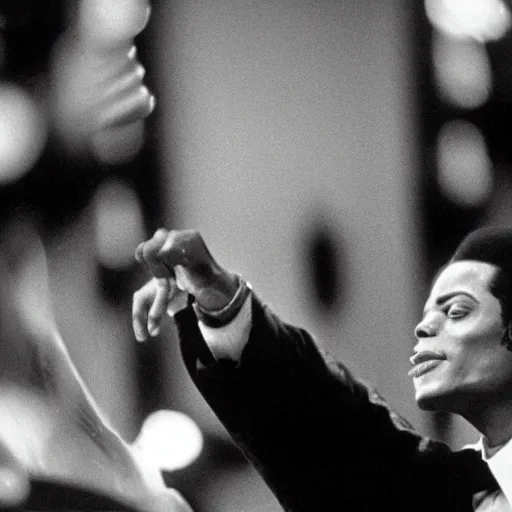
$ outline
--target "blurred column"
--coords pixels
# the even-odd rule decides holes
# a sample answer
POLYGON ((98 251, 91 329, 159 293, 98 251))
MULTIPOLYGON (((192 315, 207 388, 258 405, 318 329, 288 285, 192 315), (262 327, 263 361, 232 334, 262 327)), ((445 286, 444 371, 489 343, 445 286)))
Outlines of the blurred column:
POLYGON ((1 4, 0 13, 0 222, 16 224, 18 217, 28 214, 38 228, 48 250, 51 275, 60 325, 76 364, 107 414, 124 434, 133 434, 145 415, 162 404, 158 357, 153 348, 136 345, 131 330, 131 294, 145 277, 134 263, 133 253, 137 244, 148 236, 159 224, 158 168, 155 164, 151 120, 146 124, 123 119, 119 109, 129 110, 142 97, 128 96, 126 102, 109 109, 109 100, 119 89, 108 90, 101 77, 114 78, 117 64, 120 76, 131 63, 127 57, 136 37, 139 50, 138 59, 150 70, 151 32, 137 36, 147 21, 148 2, 144 0, 59 0, 48 2, 18 0, 1 4), (101 125, 116 117, 123 121, 99 131, 101 125))
MULTIPOLYGON (((416 241, 416 124, 411 65, 412 53, 408 1, 376 2, 371 0, 242 2, 231 0, 210 2, 175 0, 160 11, 158 60, 161 85, 162 124, 160 128, 166 217, 170 226, 199 229, 220 261, 247 277, 264 301, 270 304, 284 319, 311 329, 322 345, 350 366, 356 374, 377 386, 397 409, 417 424, 421 422, 407 373, 413 341, 413 326, 419 312, 417 283, 421 280, 421 256, 416 241)), ((206 510, 274 510, 276 503, 252 468, 241 466, 235 456, 228 460, 227 435, 193 387, 180 362, 177 347, 167 343, 168 392, 216 442, 210 456, 197 471, 210 479, 198 488, 206 510)))
MULTIPOLYGON (((512 94, 511 89, 511 16, 509 3, 501 0, 476 0, 469 2, 454 0, 424 0, 416 12, 418 27, 417 46, 419 107, 421 123, 422 201, 422 236, 424 243, 428 276, 431 281, 439 267, 447 261, 460 241, 470 230, 488 223, 512 225, 512 218, 503 205, 510 202, 510 168, 512 154, 510 148, 512 94)), ((457 447, 474 440, 475 431, 457 417, 441 413, 431 415, 433 433, 457 447)))

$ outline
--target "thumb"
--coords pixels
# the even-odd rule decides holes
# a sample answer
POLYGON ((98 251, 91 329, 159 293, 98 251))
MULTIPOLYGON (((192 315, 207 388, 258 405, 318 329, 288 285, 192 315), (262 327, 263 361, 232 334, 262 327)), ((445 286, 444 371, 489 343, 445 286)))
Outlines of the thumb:
POLYGON ((178 265, 174 267, 176 279, 176 284, 179 289, 189 294, 194 295, 197 293, 198 284, 195 284, 194 279, 191 272, 182 265, 178 265))

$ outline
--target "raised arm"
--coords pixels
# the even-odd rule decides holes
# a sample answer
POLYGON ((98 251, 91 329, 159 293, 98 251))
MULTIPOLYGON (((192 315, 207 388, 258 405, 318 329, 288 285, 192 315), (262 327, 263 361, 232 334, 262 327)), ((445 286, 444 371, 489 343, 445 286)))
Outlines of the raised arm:
POLYGON ((419 509, 437 510, 441 499, 454 510, 472 510, 466 486, 477 487, 475 480, 478 455, 466 452, 454 456, 446 446, 421 437, 406 422, 393 412, 375 391, 353 378, 345 366, 334 361, 321 351, 309 333, 283 322, 250 291, 244 302, 237 303, 245 283, 213 260, 198 232, 172 232, 160 229, 151 240, 139 246, 136 258, 146 263, 155 278, 134 297, 134 326, 140 340, 157 331, 163 314, 169 309, 178 327, 184 360, 190 375, 209 404, 249 459, 257 468, 286 510, 300 511, 323 510, 342 507, 348 510, 372 510, 383 501, 419 509), (230 339, 230 346, 239 333, 242 350, 237 352, 222 350, 222 340, 230 339), (239 319, 248 310, 249 331, 239 319), (219 330, 220 350, 212 332, 219 330), (471 459, 471 477, 466 459, 471 459))

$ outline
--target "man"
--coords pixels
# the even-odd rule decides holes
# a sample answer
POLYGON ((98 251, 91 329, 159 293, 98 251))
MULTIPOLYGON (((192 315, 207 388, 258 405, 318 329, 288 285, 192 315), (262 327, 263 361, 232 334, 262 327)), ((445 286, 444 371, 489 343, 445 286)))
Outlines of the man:
POLYGON ((482 432, 481 451, 471 448, 453 452, 444 444, 422 437, 388 407, 385 401, 374 391, 352 377, 346 367, 321 352, 308 332, 284 323, 260 301, 243 279, 221 266, 209 252, 200 235, 194 231, 160 231, 136 249, 136 259, 145 263, 154 277, 134 295, 133 310, 134 330, 139 341, 157 334, 166 311, 173 316, 179 332, 185 365, 200 391, 252 463, 258 469, 283 506, 288 511, 341 510, 357 511, 390 508, 394 510, 511 511, 512 498, 512 329, 509 316, 512 293, 512 230, 480 230, 467 237, 434 282, 422 320, 417 326, 411 373, 419 406, 426 409, 443 410, 462 415, 482 432))

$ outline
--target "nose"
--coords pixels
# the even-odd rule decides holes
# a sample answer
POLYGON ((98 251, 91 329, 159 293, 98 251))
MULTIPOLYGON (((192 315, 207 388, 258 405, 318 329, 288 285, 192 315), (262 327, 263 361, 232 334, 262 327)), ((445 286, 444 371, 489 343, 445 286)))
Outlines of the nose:
POLYGON ((427 320, 425 319, 418 323, 414 330, 414 334, 417 339, 420 339, 435 336, 436 332, 436 327, 432 320, 427 320))

